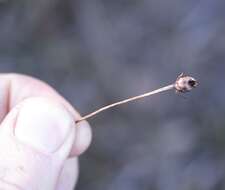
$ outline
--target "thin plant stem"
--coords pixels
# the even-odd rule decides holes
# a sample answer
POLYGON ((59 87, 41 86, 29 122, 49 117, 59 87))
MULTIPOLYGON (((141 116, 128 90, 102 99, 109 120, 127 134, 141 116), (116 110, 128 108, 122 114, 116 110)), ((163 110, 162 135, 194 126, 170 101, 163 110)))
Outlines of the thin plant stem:
POLYGON ((128 103, 129 102, 135 101, 149 96, 163 92, 174 89, 175 88, 175 84, 171 84, 166 86, 143 94, 126 99, 121 101, 110 104, 99 109, 91 113, 84 116, 77 120, 76 119, 76 123, 80 122, 81 121, 86 120, 104 111, 117 106, 128 103))
POLYGON ((192 77, 185 75, 182 72, 177 78, 175 82, 174 83, 160 88, 143 94, 136 96, 120 101, 113 103, 96 110, 97 111, 91 112, 92 113, 86 115, 75 121, 75 123, 78 123, 82 121, 90 118, 104 111, 120 105, 125 104, 129 102, 135 101, 139 99, 140 99, 156 94, 170 90, 175 89, 177 93, 178 92, 181 93, 185 93, 190 91, 198 85, 198 84, 197 80, 192 77))

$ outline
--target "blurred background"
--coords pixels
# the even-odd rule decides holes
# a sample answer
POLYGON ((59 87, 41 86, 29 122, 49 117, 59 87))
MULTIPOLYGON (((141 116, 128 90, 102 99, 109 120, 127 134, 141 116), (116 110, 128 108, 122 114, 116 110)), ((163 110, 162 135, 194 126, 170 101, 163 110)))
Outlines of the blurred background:
POLYGON ((225 87, 225 0, 119 0, 26 0, 20 1, 0 0, 0 72, 15 72, 27 74, 44 80, 55 88, 74 105, 82 115, 91 112, 103 105, 131 96, 155 89, 173 82, 181 72, 192 75, 199 80, 200 85, 190 93, 184 95, 185 99, 171 91, 105 112, 89 121, 93 129, 93 142, 88 151, 80 157, 81 172, 76 190, 221 190, 225 189, 225 87))

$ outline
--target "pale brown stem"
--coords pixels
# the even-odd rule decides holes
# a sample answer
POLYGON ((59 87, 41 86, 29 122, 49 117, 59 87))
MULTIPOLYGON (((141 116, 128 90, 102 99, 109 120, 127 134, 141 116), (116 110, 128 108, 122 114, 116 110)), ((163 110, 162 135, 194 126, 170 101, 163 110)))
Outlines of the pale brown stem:
POLYGON ((84 116, 77 120, 76 119, 76 123, 77 123, 84 120, 88 119, 98 114, 99 113, 109 109, 116 106, 128 103, 129 102, 130 102, 150 96, 156 94, 166 91, 170 90, 175 89, 175 84, 171 84, 166 86, 146 93, 133 97, 117 102, 103 107, 91 113, 84 116))

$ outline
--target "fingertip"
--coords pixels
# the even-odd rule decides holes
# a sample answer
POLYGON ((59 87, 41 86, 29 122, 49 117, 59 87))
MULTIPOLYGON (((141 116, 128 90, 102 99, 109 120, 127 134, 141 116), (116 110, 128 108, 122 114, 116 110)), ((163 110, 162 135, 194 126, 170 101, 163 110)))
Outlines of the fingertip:
POLYGON ((92 138, 92 131, 90 126, 88 122, 86 121, 82 121, 76 124, 76 137, 74 142, 73 147, 70 154, 71 157, 75 156, 79 156, 80 155, 86 151, 90 145, 92 138))
POLYGON ((32 97, 34 98, 29 98, 23 101, 19 114, 17 118, 14 132, 15 136, 18 140, 39 150, 45 153, 52 153, 60 149, 68 137, 70 132, 75 131, 71 129, 74 128, 74 124, 72 115, 66 110, 66 108, 59 103, 42 97, 32 97))

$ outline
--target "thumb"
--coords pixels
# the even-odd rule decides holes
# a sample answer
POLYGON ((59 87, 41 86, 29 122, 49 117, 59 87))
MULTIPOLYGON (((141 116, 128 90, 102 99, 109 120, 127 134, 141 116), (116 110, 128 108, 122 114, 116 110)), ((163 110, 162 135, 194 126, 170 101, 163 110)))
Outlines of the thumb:
POLYGON ((62 105, 44 98, 37 98, 29 98, 18 105, 10 111, 1 125, 0 130, 0 189, 4 189, 8 186, 13 189, 51 190, 55 189, 62 167, 71 150, 74 141, 75 131, 75 123, 72 116, 62 105))

